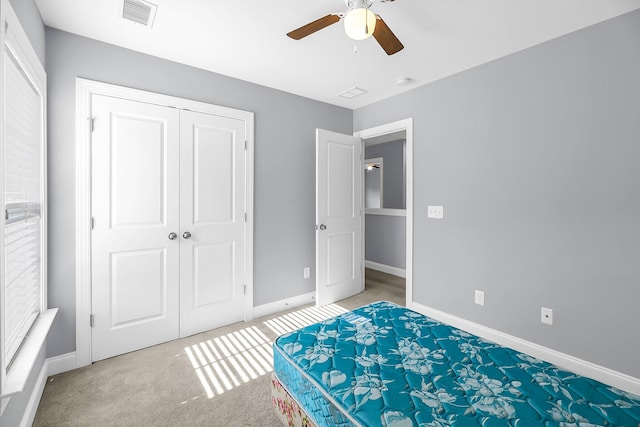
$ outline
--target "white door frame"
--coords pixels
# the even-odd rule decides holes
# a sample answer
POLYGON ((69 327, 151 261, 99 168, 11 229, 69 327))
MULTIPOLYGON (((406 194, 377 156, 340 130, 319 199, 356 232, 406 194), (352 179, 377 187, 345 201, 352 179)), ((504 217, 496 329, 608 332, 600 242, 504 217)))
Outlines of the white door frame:
POLYGON ((76 246, 76 343, 75 366, 80 367, 91 364, 91 329, 90 325, 91 305, 91 128, 91 99, 94 94, 121 98, 175 108, 184 109, 234 118, 242 118, 246 124, 247 145, 246 152, 246 178, 245 209, 247 214, 246 229, 246 292, 244 300, 244 321, 253 320, 253 181, 254 159, 254 114, 250 112, 130 88, 78 78, 76 82, 76 232, 75 240, 76 246))
POLYGON ((406 189, 406 253, 406 306, 411 306, 413 302, 413 196, 413 118, 408 118, 394 122, 355 132, 354 135, 362 139, 364 145, 364 140, 384 135, 401 131, 406 131, 406 189))

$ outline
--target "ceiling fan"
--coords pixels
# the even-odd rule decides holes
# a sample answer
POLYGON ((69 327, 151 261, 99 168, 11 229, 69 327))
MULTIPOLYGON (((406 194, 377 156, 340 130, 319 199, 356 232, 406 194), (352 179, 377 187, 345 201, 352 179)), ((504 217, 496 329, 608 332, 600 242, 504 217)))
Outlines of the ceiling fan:
POLYGON ((345 31, 350 38, 357 40, 363 40, 373 35, 376 40, 388 55, 392 55, 403 49, 403 45, 379 15, 375 14, 369 10, 370 6, 377 1, 382 2, 391 2, 396 0, 344 0, 348 8, 347 12, 335 12, 318 19, 288 33, 287 36, 295 40, 299 40, 344 19, 345 31))

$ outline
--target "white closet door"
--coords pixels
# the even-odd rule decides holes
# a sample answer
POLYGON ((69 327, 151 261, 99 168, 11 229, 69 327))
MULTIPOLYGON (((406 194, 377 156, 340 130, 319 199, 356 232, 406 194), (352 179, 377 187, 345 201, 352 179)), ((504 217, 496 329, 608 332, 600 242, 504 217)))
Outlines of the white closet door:
POLYGON ((231 323, 243 320, 243 289, 245 282, 246 245, 245 202, 245 142, 246 136, 245 121, 231 118, 188 111, 181 111, 181 202, 180 252, 181 264, 180 319, 180 336, 186 336, 231 323))
POLYGON ((92 335, 92 360, 99 360, 177 338, 179 331, 179 250, 181 237, 170 241, 170 233, 179 233, 179 110, 106 96, 94 96, 92 100, 92 114, 94 118, 94 130, 92 134, 92 213, 94 221, 92 236, 92 312, 95 320, 92 335))

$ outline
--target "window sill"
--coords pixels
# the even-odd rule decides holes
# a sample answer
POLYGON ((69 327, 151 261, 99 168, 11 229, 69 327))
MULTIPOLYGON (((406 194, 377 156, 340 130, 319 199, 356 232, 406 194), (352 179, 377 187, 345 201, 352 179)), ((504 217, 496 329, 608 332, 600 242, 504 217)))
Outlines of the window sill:
POLYGON ((19 394, 23 391, 38 356, 47 338, 48 334, 59 308, 53 308, 46 311, 39 316, 29 333, 13 364, 6 375, 2 389, 2 393, 0 397, 4 398, 19 394))

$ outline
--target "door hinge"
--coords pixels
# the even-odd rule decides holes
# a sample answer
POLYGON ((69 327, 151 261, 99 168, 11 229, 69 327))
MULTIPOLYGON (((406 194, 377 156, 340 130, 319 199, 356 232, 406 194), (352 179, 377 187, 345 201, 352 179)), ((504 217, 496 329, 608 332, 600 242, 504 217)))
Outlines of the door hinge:
POLYGON ((90 316, 90 327, 94 327, 94 316, 92 313, 90 316))
POLYGON ((248 218, 246 211, 244 214, 244 220, 245 224, 247 222, 247 218, 248 218))
POLYGON ((247 287, 245 283, 243 286, 243 294, 246 295, 247 291, 247 287))
POLYGON ((93 132, 94 130, 94 118, 92 117, 88 117, 87 119, 89 122, 90 132, 93 132))
POLYGON ((6 208, 4 212, 5 212, 4 218, 5 216, 5 220, 8 220, 9 218, 9 213, 7 209, 6 208))
POLYGON ((95 218, 91 217, 90 224, 91 229, 94 229, 94 219, 95 218))
POLYGON ((244 142, 244 148, 246 152, 248 146, 248 142, 246 139, 244 142))

